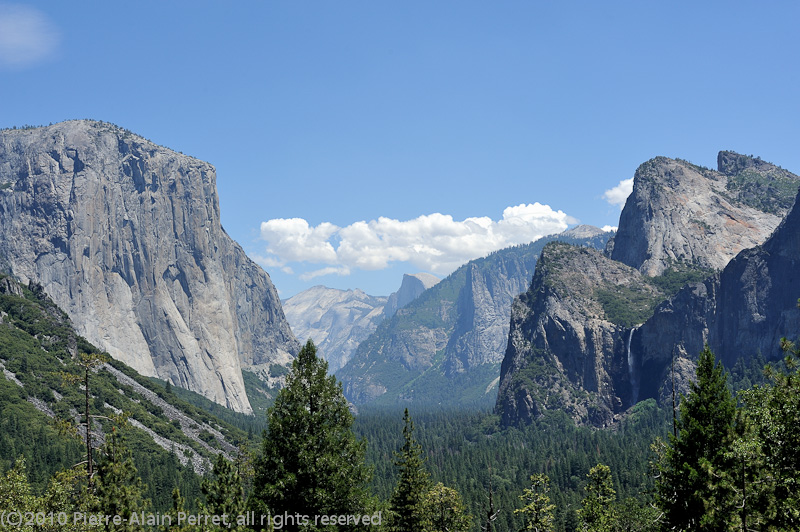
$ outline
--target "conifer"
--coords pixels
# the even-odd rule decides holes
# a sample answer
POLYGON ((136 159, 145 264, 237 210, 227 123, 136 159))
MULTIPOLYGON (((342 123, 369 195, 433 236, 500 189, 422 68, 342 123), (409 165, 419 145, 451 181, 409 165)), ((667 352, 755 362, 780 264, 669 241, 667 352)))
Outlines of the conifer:
POLYGON ((397 456, 395 464, 399 470, 399 480, 390 500, 391 520, 391 531, 396 532, 409 532, 422 530, 422 507, 426 494, 430 488, 430 477, 424 465, 421 447, 414 438, 414 424, 406 407, 403 418, 404 424, 403 434, 404 442, 402 450, 397 456))
MULTIPOLYGON (((265 515, 315 516, 334 515, 366 515, 372 507, 366 487, 371 477, 371 471, 365 464, 365 441, 357 440, 352 430, 353 418, 343 394, 341 385, 334 376, 328 376, 328 363, 318 357, 313 343, 310 339, 297 356, 287 377, 285 386, 281 389, 268 413, 268 429, 265 433, 260 455, 256 458, 250 507, 258 516, 265 515)), ((350 530, 352 526, 297 526, 297 519, 292 518, 281 524, 283 530, 350 530)), ((261 529, 268 529, 266 522, 261 529)))
POLYGON ((721 364, 715 363, 715 356, 706 345, 699 359, 697 369, 697 381, 691 384, 690 394, 681 401, 678 425, 678 437, 670 437, 670 445, 666 450, 657 485, 657 500, 663 511, 665 523, 668 529, 702 531, 723 530, 731 517, 737 513, 733 505, 733 495, 731 491, 731 450, 734 434, 733 430, 736 411, 736 404, 726 382, 727 378, 721 364))

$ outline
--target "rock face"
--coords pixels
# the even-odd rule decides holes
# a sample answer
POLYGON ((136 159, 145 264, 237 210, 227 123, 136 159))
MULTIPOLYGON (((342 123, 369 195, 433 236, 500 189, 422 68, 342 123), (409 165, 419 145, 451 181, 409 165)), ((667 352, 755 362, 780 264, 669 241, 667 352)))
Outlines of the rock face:
POLYGON ((634 402, 635 375, 631 373, 628 362, 629 321, 636 319, 636 313, 647 313, 663 296, 662 291, 635 269, 607 258, 597 250, 553 242, 547 245, 542 252, 529 290, 513 302, 508 347, 502 363, 497 409, 505 425, 528 423, 548 410, 563 410, 578 422, 601 426, 609 424, 615 415, 634 402))
POLYGON ((401 308, 407 305, 425 291, 438 283, 440 279, 430 274, 424 273, 419 273, 415 274, 404 274, 400 289, 396 292, 390 295, 384 309, 384 314, 387 318, 392 316, 401 308))
POLYGON ((658 157, 641 165, 635 173, 633 191, 621 213, 618 232, 609 248, 610 257, 633 267, 650 276, 660 275, 669 267, 679 263, 720 270, 740 251, 760 244, 771 234, 791 206, 800 178, 769 163, 730 152, 721 152, 718 156, 718 171, 702 168, 685 161, 658 157))
POLYGON ((643 397, 664 398, 663 382, 669 377, 672 358, 695 360, 706 342, 727 367, 732 367, 741 356, 746 358, 760 354, 768 360, 778 360, 783 354, 780 348, 780 338, 796 339, 800 333, 800 310, 797 305, 800 294, 800 203, 795 203, 794 207, 774 233, 764 244, 741 252, 719 273, 702 282, 688 286, 656 309, 655 314, 635 332, 632 343, 641 360, 643 397))
POLYGON ((357 404, 369 403, 390 404, 413 402, 419 404, 456 405, 493 403, 502 357, 508 337, 508 327, 511 304, 514 297, 529 286, 537 258, 545 243, 557 239, 603 248, 610 234, 597 230, 592 237, 580 239, 568 232, 539 240, 531 244, 501 250, 487 257, 471 261, 428 290, 393 316, 380 324, 375 332, 359 346, 350 362, 336 374, 343 381, 346 397, 357 404))
POLYGON ((319 286, 315 286, 296 295, 284 302, 283 307, 286 316, 297 338, 312 339, 317 346, 319 354, 328 361, 329 371, 335 372, 348 362, 358 344, 370 335, 384 318, 384 308, 388 298, 369 296, 361 290, 341 290, 319 286))
POLYGON ((114 125, 90 121, 70 121, 48 127, 0 132, 0 262, 21 281, 36 280, 59 306, 67 312, 81 335, 143 374, 169 380, 240 412, 251 411, 242 380, 242 366, 264 374, 272 364, 288 364, 300 347, 285 320, 277 294, 269 278, 221 228, 213 166, 156 145, 114 125))
POLYGON ((793 210, 768 242, 764 243, 793 203, 800 178, 767 162, 729 152, 720 152, 717 172, 684 162, 660 157, 641 165, 634 176, 634 189, 621 214, 618 233, 605 248, 610 259, 578 250, 546 250, 529 291, 514 302, 508 346, 501 370, 501 382, 496 409, 507 425, 526 423, 551 408, 565 409, 576 422, 603 426, 639 399, 671 397, 673 374, 680 393, 694 376, 694 362, 707 341, 727 365, 739 357, 755 354, 775 355, 781 334, 796 334, 798 324, 795 278, 798 221, 793 210))

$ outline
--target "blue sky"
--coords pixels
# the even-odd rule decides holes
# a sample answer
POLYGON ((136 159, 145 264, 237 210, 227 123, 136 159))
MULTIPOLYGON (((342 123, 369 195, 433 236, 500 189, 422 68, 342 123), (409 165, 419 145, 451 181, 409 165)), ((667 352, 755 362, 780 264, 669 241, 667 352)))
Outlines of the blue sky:
POLYGON ((620 211, 603 194, 631 177, 639 164, 660 154, 714 167, 721 148, 755 154, 795 172, 800 171, 797 24, 800 8, 795 2, 701 2, 389 1, 287 2, 0 2, 0 127, 46 124, 72 118, 92 118, 116 123, 158 143, 215 164, 224 227, 269 273, 284 298, 317 283, 384 296, 398 288, 403 272, 429 271, 442 276, 469 258, 580 222, 599 226, 616 225, 620 211))

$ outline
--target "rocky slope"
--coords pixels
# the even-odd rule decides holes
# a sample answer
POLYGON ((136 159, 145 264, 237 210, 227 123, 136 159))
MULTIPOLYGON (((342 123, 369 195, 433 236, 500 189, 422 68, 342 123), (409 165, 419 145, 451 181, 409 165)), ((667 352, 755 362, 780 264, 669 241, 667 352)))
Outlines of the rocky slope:
POLYGON ((724 151, 718 154, 718 171, 700 167, 684 161, 658 157, 641 165, 635 173, 633 191, 621 213, 618 232, 609 247, 610 257, 652 276, 661 274, 672 265, 679 263, 720 270, 740 251, 760 244, 771 234, 791 206, 800 181, 796 175, 759 159, 724 151))
MULTIPOLYGON (((755 338, 744 324, 763 318, 764 307, 753 311, 756 292, 764 290, 763 265, 749 264, 746 283, 730 289, 725 303, 717 303, 721 279, 729 277, 738 259, 725 266, 742 248, 763 243, 792 204, 800 178, 767 162, 729 152, 720 152, 717 172, 684 162, 660 157, 641 165, 635 174, 633 191, 622 212, 618 233, 605 249, 610 259, 573 250, 560 253, 557 267, 548 267, 545 260, 527 293, 514 302, 508 346, 501 371, 501 386, 496 407, 506 424, 524 423, 552 408, 565 408, 576 422, 603 426, 640 398, 665 396, 666 363, 681 391, 695 372, 693 362, 706 341, 729 354, 721 354, 728 363, 755 338), (726 332, 712 324, 733 319, 726 332), (673 353, 679 355, 672 366, 673 353)), ((757 347, 778 346, 766 332, 757 347)), ((782 314, 775 319, 786 321, 782 314)))
POLYGON ((156 145, 114 125, 91 121, 70 121, 48 127, 0 132, 0 265, 22 281, 35 280, 70 317, 81 335, 146 376, 158 376, 241 412, 251 411, 242 380, 241 367, 250 368, 268 378, 270 364, 287 364, 300 347, 284 318, 277 293, 268 277, 221 228, 214 168, 209 164, 156 145))
POLYGON ((343 382, 346 396, 356 404, 375 402, 381 404, 408 402, 456 405, 471 403, 492 404, 500 366, 507 339, 510 308, 513 298, 528 287, 538 255, 546 242, 557 239, 603 248, 610 235, 594 228, 589 237, 575 238, 571 232, 544 238, 531 244, 506 249, 467 263, 378 326, 377 330, 359 346, 350 362, 336 374, 343 382))
MULTIPOLYGON (((85 436, 82 415, 86 406, 85 388, 78 386, 62 375, 76 376, 83 383, 84 367, 79 363, 82 355, 98 355, 98 350, 76 334, 68 317, 48 298, 39 285, 24 286, 0 273, 0 367, 4 375, 0 379, 0 412, 13 417, 24 415, 27 423, 49 426, 54 422, 69 422, 85 436)), ((145 443, 134 448, 135 453, 153 453, 158 448, 174 453, 180 463, 192 466, 200 475, 210 470, 211 460, 220 452, 231 459, 245 436, 244 432, 179 399, 161 384, 143 377, 121 362, 110 360, 98 364, 91 373, 89 390, 92 415, 98 416, 92 426, 92 437, 96 447, 103 443, 105 435, 116 422, 111 422, 107 417, 125 412, 132 427, 125 429, 128 433, 141 431, 136 440, 145 443)), ((3 449, 2 460, 13 458, 12 445, 3 449)), ((58 437, 53 437, 53 450, 58 449, 58 437)))
POLYGON ((404 274, 400 289, 387 297, 371 296, 360 290, 342 290, 318 286, 313 287, 283 301, 284 312, 297 338, 313 339, 321 356, 327 360, 330 372, 335 372, 346 364, 359 344, 373 333, 381 321, 394 315, 398 309, 403 307, 439 281, 437 277, 424 273, 404 274))

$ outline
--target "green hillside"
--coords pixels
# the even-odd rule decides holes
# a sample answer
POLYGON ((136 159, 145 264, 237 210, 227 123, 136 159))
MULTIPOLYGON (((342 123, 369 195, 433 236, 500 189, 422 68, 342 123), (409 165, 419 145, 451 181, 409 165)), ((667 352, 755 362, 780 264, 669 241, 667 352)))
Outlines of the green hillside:
POLYGON ((5 375, 0 380, 0 470, 5 471, 21 456, 25 457, 30 481, 34 490, 41 492, 54 472, 72 467, 85 459, 85 412, 88 405, 92 421, 92 447, 99 447, 113 427, 120 427, 134 453, 134 461, 146 487, 145 496, 149 497, 155 510, 170 507, 172 489, 178 486, 190 502, 199 494, 201 474, 210 469, 211 462, 219 452, 232 457, 253 432, 252 419, 218 407, 229 421, 224 421, 188 401, 203 404, 204 397, 140 375, 125 364, 111 359, 74 332, 67 316, 36 285, 24 286, 0 274, 0 370, 5 375), (84 385, 87 361, 103 358, 90 369, 88 403, 84 385))

